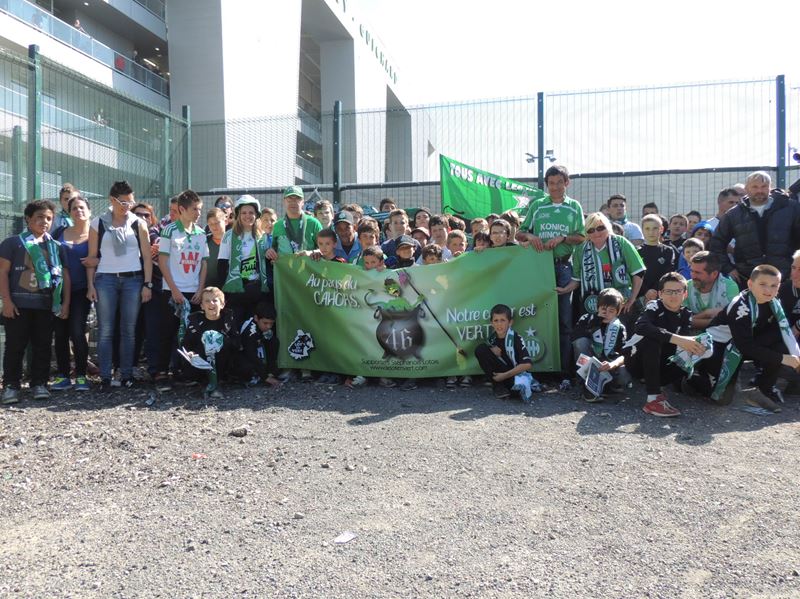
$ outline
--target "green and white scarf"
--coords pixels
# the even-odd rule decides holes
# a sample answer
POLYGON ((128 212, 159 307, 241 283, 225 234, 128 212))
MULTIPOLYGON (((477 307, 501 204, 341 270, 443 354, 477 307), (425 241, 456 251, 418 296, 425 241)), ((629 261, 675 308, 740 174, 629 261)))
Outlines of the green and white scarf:
POLYGON ((216 361, 216 356, 222 349, 224 342, 224 337, 221 332, 214 330, 206 330, 201 336, 201 341, 203 344, 207 360, 212 367, 209 373, 209 379, 206 391, 210 392, 216 389, 218 385, 218 375, 216 361))
POLYGON ((309 249, 305 247, 305 233, 307 218, 305 214, 301 214, 297 235, 295 237, 295 233, 290 225, 290 220, 288 215, 284 216, 284 228, 286 236, 290 243, 293 253, 309 249))
MULTIPOLYGON (((581 276, 581 291, 584 298, 591 294, 598 293, 604 288, 601 254, 602 250, 597 250, 591 241, 586 241, 583 245, 581 276)), ((609 235, 606 245, 609 253, 612 281, 615 280, 621 285, 629 284, 626 266, 623 259, 622 248, 616 235, 609 235), (620 270, 619 278, 615 270, 620 270), (618 269, 614 266, 621 262, 618 269)))
POLYGON ((713 355, 713 338, 708 332, 704 332, 694 337, 694 340, 703 345, 706 349, 705 353, 701 355, 692 354, 686 350, 680 349, 670 356, 668 361, 675 364, 687 373, 687 377, 692 377, 696 363, 713 355))
POLYGON ((57 315, 61 313, 63 284, 63 271, 57 243, 47 232, 43 237, 50 259, 50 265, 30 229, 26 229, 19 237, 32 263, 38 287, 42 289, 52 289, 52 312, 57 315))
POLYGON ((168 304, 172 306, 174 315, 179 319, 179 326, 177 336, 178 346, 182 343, 184 337, 188 326, 188 319, 191 309, 189 300, 185 298, 182 303, 178 304, 170 297, 168 304))
POLYGON ((618 318, 607 325, 605 336, 603 335, 600 327, 597 328, 592 335, 592 348, 595 356, 605 356, 607 359, 611 354, 616 346, 619 335, 622 329, 621 323, 618 318))
MULTIPOLYGON (((224 292, 237 293, 244 293, 244 286, 241 275, 241 263, 242 237, 233 233, 233 230, 227 230, 224 235, 221 244, 229 243, 231 248, 230 253, 228 275, 222 289, 224 292)), ((259 277, 261 285, 261 292, 268 292, 266 252, 269 248, 266 235, 262 235, 260 238, 255 240, 256 255, 258 262, 259 277)))
POLYGON ((690 311, 696 314, 705 310, 712 306, 717 307, 724 307, 728 305, 733 298, 728 297, 726 284, 722 274, 720 274, 714 284, 711 290, 708 304, 704 305, 701 297, 701 293, 693 283, 688 289, 687 306, 690 311))
MULTIPOLYGON (((722 367, 711 397, 714 401, 718 401, 740 365, 743 357, 740 351, 734 346, 729 327, 727 333, 728 341, 723 359, 722 367)), ((778 299, 774 298, 770 303, 771 308, 779 326, 782 339, 789 353, 794 356, 800 356, 800 349, 778 299)), ((743 292, 742 296, 746 295, 750 312, 751 326, 754 328, 758 319, 759 306, 750 292, 743 292)), ((718 332, 714 337, 716 341, 726 341, 718 332)), ((729 312, 735 305, 743 306, 740 302, 733 302, 728 307, 729 312)))
POLYGON ((612 223, 617 223, 624 227, 628 222, 628 219, 626 214, 620 219, 612 219, 612 223))

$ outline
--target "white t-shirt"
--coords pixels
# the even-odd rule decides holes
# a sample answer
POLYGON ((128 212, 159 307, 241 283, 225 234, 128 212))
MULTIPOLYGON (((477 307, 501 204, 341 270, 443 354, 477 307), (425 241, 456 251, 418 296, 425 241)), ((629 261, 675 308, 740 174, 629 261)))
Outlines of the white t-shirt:
MULTIPOLYGON (((259 278, 259 274, 257 268, 256 243, 254 238, 250 232, 245 232, 242 237, 241 241, 240 266, 241 278, 244 280, 255 280, 259 278)), ((228 243, 221 243, 217 260, 230 260, 231 254, 232 242, 234 233, 231 231, 228 243)))
MULTIPOLYGON (((198 291, 200 284, 199 279, 202 266, 202 261, 208 259, 208 250, 205 232, 194 223, 188 232, 179 221, 175 221, 162 229, 158 254, 168 256, 168 266, 174 282, 179 291, 186 293, 198 291)), ((165 279, 163 285, 163 290, 170 290, 165 279)))
MULTIPOLYGON (((112 236, 105 225, 102 239, 99 246, 100 258, 96 273, 115 273, 137 271, 142 271, 142 265, 140 259, 140 248, 138 238, 133 228, 137 226, 140 235, 147 235, 147 225, 130 211, 127 215, 127 225, 125 240, 125 253, 120 256, 115 255, 112 236)), ((99 224, 100 218, 96 217, 91 221, 90 228, 99 233, 99 224)))

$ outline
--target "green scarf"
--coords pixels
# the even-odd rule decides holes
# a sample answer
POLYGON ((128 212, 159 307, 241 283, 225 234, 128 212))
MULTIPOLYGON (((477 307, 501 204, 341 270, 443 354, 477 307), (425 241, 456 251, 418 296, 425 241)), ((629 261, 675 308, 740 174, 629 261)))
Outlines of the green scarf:
MULTIPOLYGON (((714 401, 718 401, 742 362, 743 357, 730 338, 726 347, 721 370, 711 397, 714 401)), ((779 326, 782 339, 789 353, 794 356, 800 356, 800 349, 778 299, 774 298, 770 303, 771 308, 779 326)), ((747 295, 748 304, 750 312, 751 326, 755 327, 758 317, 759 306, 750 292, 746 292, 741 295, 747 295)), ((733 302, 728 307, 729 312, 736 303, 741 307, 741 302, 733 302)))
MULTIPOLYGON (((242 240, 241 236, 233 234, 233 230, 227 230, 224 235, 221 244, 229 243, 231 248, 230 253, 228 275, 222 289, 224 292, 235 293, 244 293, 244 286, 241 276, 241 258, 242 240)), ((267 244, 268 236, 263 234, 261 237, 255 240, 260 283, 262 292, 268 292, 266 251, 271 247, 267 244)))
POLYGON ((701 294, 694 284, 689 287, 687 298, 687 307, 695 314, 703 311, 711 306, 720 307, 724 307, 728 305, 732 299, 727 296, 727 286, 723 277, 724 275, 720 274, 714 284, 710 292, 710 296, 708 305, 703 306, 702 301, 701 294))
MULTIPOLYGON (((604 287, 602 265, 600 254, 602 250, 597 250, 591 241, 586 241, 583 245, 581 276, 581 291, 584 298, 592 294, 600 292, 604 287)), ((622 248, 616 235, 609 235, 606 245, 608 249, 613 282, 615 280, 621 285, 629 284, 626 265, 623 259, 622 248), (617 269, 621 269, 621 275, 617 276, 617 269)))
POLYGON ((40 289, 53 289, 52 296, 52 312, 57 315, 61 313, 63 282, 63 272, 57 242, 46 232, 43 237, 51 263, 50 266, 39 245, 30 231, 26 229, 19 237, 33 265, 37 282, 40 289))
POLYGON ((620 219, 612 219, 612 223, 617 223, 624 227, 628 222, 627 215, 625 215, 620 219))
POLYGON ((695 355, 685 350, 680 349, 670 356, 668 361, 675 364, 687 373, 687 377, 692 377, 696 364, 701 360, 710 357, 713 353, 713 338, 708 332, 704 332, 694 337, 694 340, 700 343, 706 348, 706 352, 701 355, 695 355))
POLYGON ((599 326, 592 335, 592 347, 594 355, 597 357, 603 356, 607 358, 611 355, 617 342, 622 326, 618 318, 608 324, 604 337, 599 326))

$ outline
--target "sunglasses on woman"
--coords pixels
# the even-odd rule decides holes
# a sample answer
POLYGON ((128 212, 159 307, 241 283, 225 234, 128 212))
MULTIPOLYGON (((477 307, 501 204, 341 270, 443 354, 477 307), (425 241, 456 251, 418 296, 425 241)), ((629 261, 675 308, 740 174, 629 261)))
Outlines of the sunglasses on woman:
POLYGON ((144 212, 134 212, 135 216, 147 220, 149 220, 151 216, 150 213, 144 212))
POLYGON ((594 234, 592 233, 606 231, 606 226, 604 225, 598 225, 598 226, 591 228, 587 229, 586 231, 587 235, 594 234))

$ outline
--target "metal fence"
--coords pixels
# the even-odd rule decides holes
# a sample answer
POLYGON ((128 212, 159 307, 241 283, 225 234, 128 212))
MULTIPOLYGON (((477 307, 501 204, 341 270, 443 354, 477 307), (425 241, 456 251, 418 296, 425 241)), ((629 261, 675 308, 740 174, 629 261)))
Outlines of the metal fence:
POLYGON ((334 113, 326 111, 316 118, 303 110, 296 115, 253 118, 238 121, 193 124, 197 187, 219 192, 244 188, 265 190, 264 198, 275 208, 275 191, 286 184, 306 182, 339 202, 376 205, 382 197, 393 196, 401 207, 425 205, 434 209, 440 206, 438 160, 440 154, 505 177, 541 184, 544 170, 552 163, 565 164, 574 175, 569 194, 582 202, 586 210, 594 210, 613 193, 624 193, 629 199, 629 212, 635 216, 645 202, 656 202, 665 215, 695 209, 709 215, 715 212, 718 190, 741 181, 756 168, 770 171, 776 185, 786 186, 798 176, 790 157, 800 146, 800 88, 778 78, 619 89, 541 93, 534 97, 364 111, 342 111, 339 123, 340 164, 337 194, 334 178, 334 113))
POLYGON ((42 57, 32 48, 29 57, 0 50, 0 234, 4 237, 17 228, 24 203, 31 198, 56 198, 63 183, 71 182, 89 199, 95 211, 104 208, 109 187, 113 181, 125 179, 131 183, 139 199, 154 202, 161 209, 166 209, 166 201, 171 194, 188 186, 190 157, 188 151, 188 121, 144 104, 42 57))

